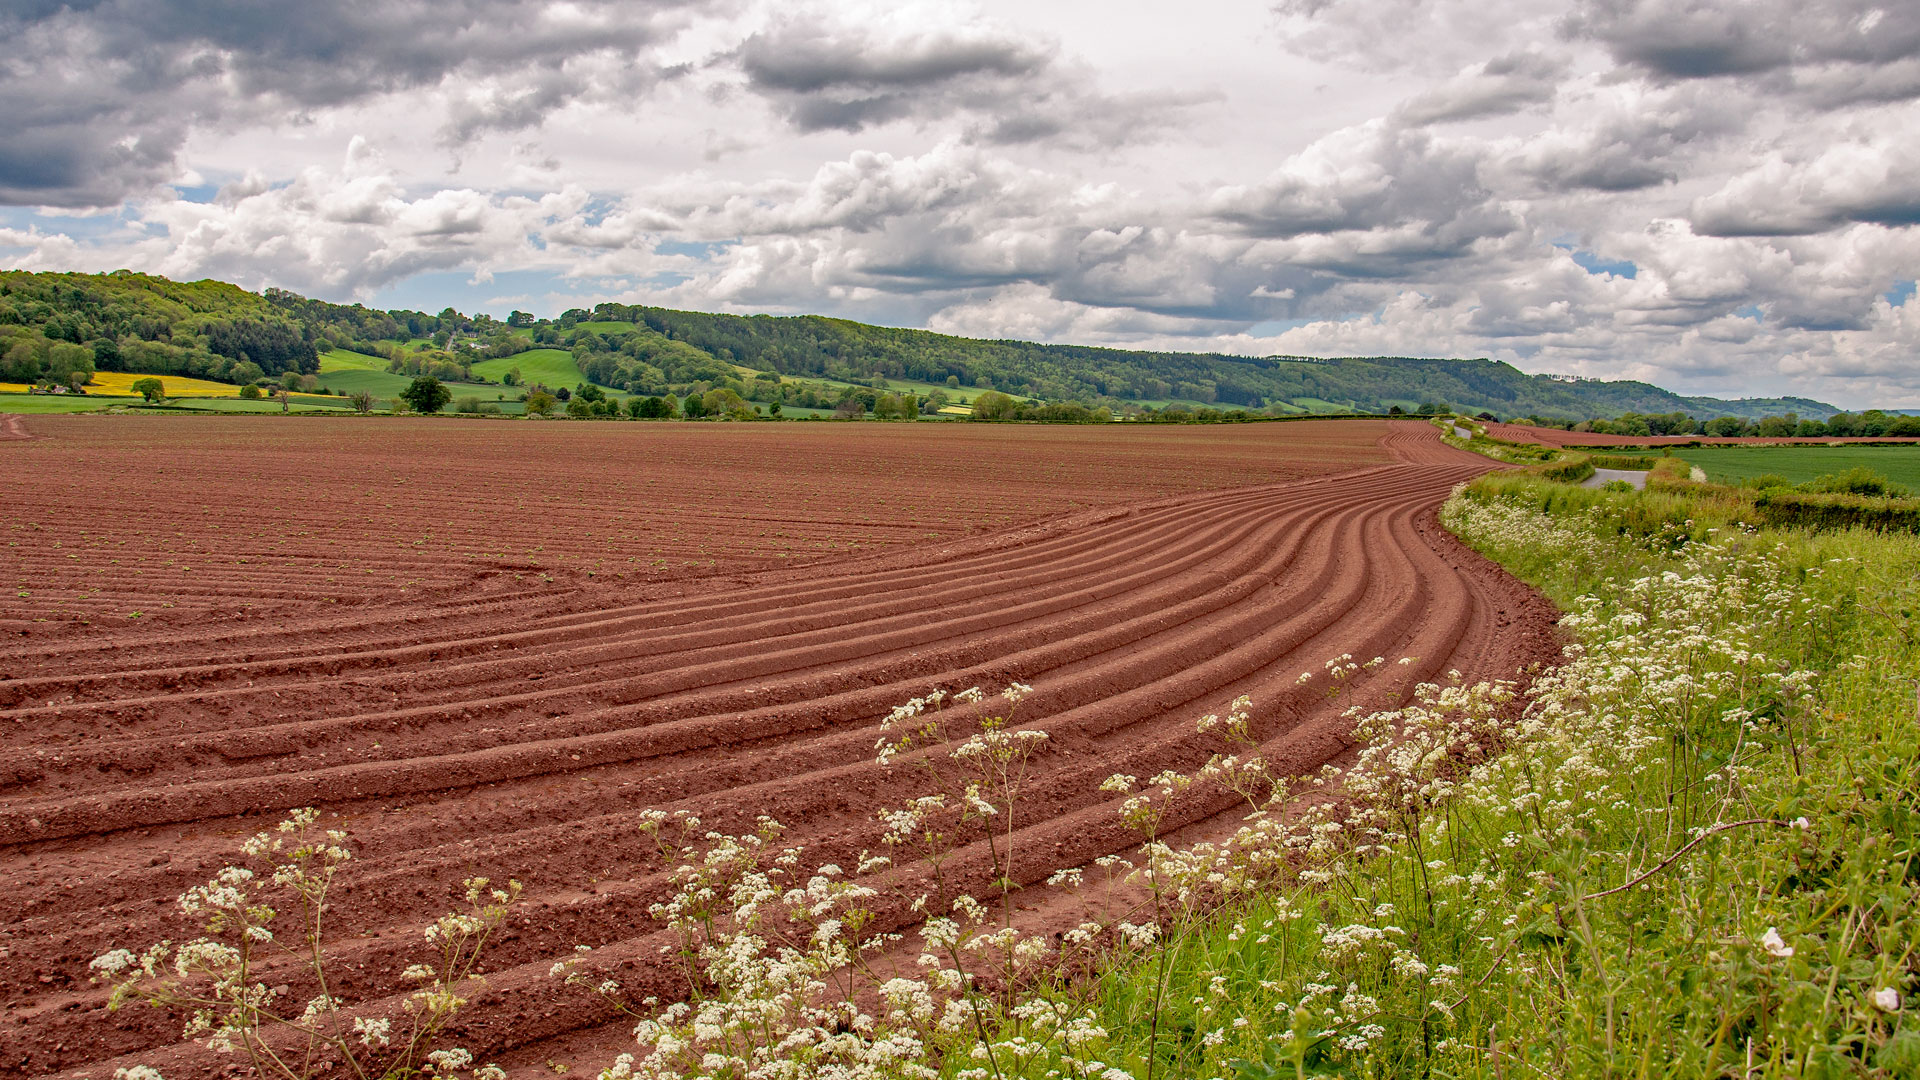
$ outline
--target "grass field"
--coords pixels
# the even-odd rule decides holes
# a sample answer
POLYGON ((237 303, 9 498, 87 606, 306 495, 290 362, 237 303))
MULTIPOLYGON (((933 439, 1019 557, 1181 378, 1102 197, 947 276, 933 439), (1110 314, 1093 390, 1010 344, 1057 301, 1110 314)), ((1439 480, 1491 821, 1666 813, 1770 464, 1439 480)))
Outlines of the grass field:
MULTIPOLYGON (((335 349, 320 358, 320 382, 340 396, 365 391, 385 400, 391 400, 410 385, 413 377, 388 373, 385 359, 335 349)), ((466 396, 476 396, 485 401, 492 401, 499 395, 515 396, 521 391, 495 384, 451 382, 445 384, 455 399, 466 396)), ((485 364, 499 363, 503 361, 488 361, 474 366, 477 373, 485 364)))
POLYGON ((93 396, 31 395, 23 392, 0 389, 0 413, 33 414, 64 414, 95 411, 115 405, 127 405, 130 399, 93 396))
POLYGON ((391 399, 406 388, 411 382, 410 377, 387 373, 385 360, 342 350, 334 350, 321 356, 319 378, 324 385, 335 392, 342 395, 365 391, 383 399, 391 399))
MULTIPOLYGON (((243 399, 235 397, 186 399, 172 403, 164 411, 171 412, 188 411, 226 413, 277 413, 282 411, 281 403, 268 399, 243 399)), ((336 411, 351 409, 345 398, 316 395, 293 394, 290 399, 290 412, 336 411)), ((144 409, 141 405, 120 399, 114 403, 126 405, 134 409, 144 409)))
POLYGON ((1920 446, 1761 446, 1753 447, 1708 447, 1679 451, 1679 457, 1704 470, 1711 481, 1734 484, 1766 474, 1776 474, 1796 484, 1863 466, 1909 488, 1920 488, 1920 446))
MULTIPOLYGON (((530 350, 510 357, 485 360, 474 364, 472 370, 478 376, 497 381, 501 379, 511 370, 517 368, 526 384, 540 383, 554 389, 571 388, 587 381, 570 352, 558 349, 543 348, 530 350)), ((623 392, 615 391, 618 396, 625 396, 623 392)))

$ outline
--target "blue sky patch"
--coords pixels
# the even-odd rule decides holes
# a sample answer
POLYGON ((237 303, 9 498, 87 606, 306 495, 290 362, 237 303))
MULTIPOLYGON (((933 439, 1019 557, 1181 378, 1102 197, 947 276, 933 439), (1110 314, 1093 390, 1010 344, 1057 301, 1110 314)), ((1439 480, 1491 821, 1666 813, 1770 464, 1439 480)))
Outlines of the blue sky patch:
POLYGON ((1556 244, 1555 246, 1567 251, 1574 262, 1593 275, 1610 274, 1617 277, 1632 279, 1637 276, 1637 265, 1629 260, 1608 259, 1591 252, 1576 248, 1570 245, 1556 244))

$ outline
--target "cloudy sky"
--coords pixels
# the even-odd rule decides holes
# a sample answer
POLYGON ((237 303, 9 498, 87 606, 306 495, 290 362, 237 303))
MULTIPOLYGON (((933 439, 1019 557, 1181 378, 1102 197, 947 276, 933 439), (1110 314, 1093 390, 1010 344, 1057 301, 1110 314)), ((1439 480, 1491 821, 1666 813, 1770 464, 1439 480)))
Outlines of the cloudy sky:
POLYGON ((799 0, 304 0, 12 0, 0 15, 0 266, 98 271, 120 267, 397 307, 551 313, 608 299, 706 310, 832 314, 969 335, 1264 354, 1493 356, 1530 371, 1648 379, 1688 393, 1805 393, 1848 407, 1920 405, 1920 7, 1909 0, 1182 0, 959 0, 926 4, 799 0))

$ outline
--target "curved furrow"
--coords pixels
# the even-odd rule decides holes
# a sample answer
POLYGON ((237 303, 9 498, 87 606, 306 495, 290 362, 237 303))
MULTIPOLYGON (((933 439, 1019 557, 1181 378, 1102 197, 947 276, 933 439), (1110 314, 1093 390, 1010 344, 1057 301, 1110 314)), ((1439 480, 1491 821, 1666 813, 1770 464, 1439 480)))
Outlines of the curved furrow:
MULTIPOLYGON (((528 743, 516 742, 464 755, 439 754, 429 759, 403 759, 401 770, 374 771, 361 764, 327 766, 319 780, 306 779, 282 786, 281 797, 303 801, 314 783, 351 782, 357 795, 396 795, 408 793, 406 776, 425 772, 466 780, 475 768, 493 782, 511 777, 515 770, 547 771, 557 754, 581 754, 602 762, 619 753, 649 755, 679 744, 692 724, 681 723, 666 731, 652 730, 654 725, 622 724, 612 738, 559 740, 551 737, 538 740, 546 754, 528 754, 528 743)), ((816 645, 802 663, 785 657, 786 651, 770 644, 762 656, 750 659, 730 658, 671 673, 674 682, 667 686, 657 679, 647 689, 647 696, 658 696, 661 690, 700 694, 715 710, 733 706, 719 690, 724 683, 772 677, 784 670, 815 668, 861 657, 882 661, 892 650, 879 640, 854 638, 836 643, 830 653, 821 656, 816 645)), ((124 820, 156 825, 169 820, 164 809, 140 808, 155 801, 137 792, 103 799, 96 792, 80 817, 65 814, 62 805, 36 801, 0 807, 0 836, 8 835, 9 825, 39 821, 41 829, 69 830, 84 827, 87 820, 124 820)), ((271 780, 234 783, 236 777, 197 779, 190 789, 171 788, 158 798, 178 809, 199 806, 198 791, 220 790, 223 802, 237 804, 264 798, 276 782, 271 780)), ((115 755, 110 751, 95 759, 80 749, 64 752, 79 759, 78 771, 97 770, 115 755)), ((395 720, 376 714, 352 720, 363 734, 378 733, 395 720)), ((1021 632, 988 626, 973 632, 1001 642, 1018 642, 1021 632)), ((437 710, 464 722, 475 718, 473 705, 465 704, 437 710)), ((1057 628, 1027 620, 1031 624, 1025 634, 1058 638, 1057 628)), ((325 763, 305 758, 281 762, 295 768, 308 768, 325 763)), ((752 691, 778 700, 782 696, 776 687, 760 686, 752 691)), ((414 723, 433 709, 416 707, 404 710, 414 723)), ((1199 600, 1204 605, 1209 594, 1224 601, 1234 589, 1217 589, 1199 600)), ((720 740, 746 737, 736 726, 730 726, 720 740)), ((1017 670, 1031 670, 1030 664, 1011 658, 1003 662, 1017 670)), ((289 753, 298 748, 282 744, 259 751, 289 753)), ((1261 582, 1248 579, 1239 588, 1254 588, 1261 582)), ((815 709, 830 703, 815 700, 811 703, 815 709)), ((1109 635, 1124 626, 1101 629, 1109 635)), ((714 736, 695 736, 702 741, 714 741, 714 736)), ((233 752, 232 757, 261 756, 233 752)), ((790 722, 781 717, 770 722, 790 722)))
MULTIPOLYGON (((803 781, 798 789, 781 794, 771 794, 768 800, 776 804, 793 805, 795 796, 807 792, 816 792, 821 790, 819 785, 803 781)), ((403 872, 412 877, 417 878, 421 867, 417 852, 409 862, 409 869, 403 872)), ((621 917, 629 919, 640 917, 643 912, 643 908, 624 912, 621 917)), ((805 806, 797 806, 806 820, 818 816, 808 812, 805 806)), ((1133 715, 1134 710, 1130 707, 1119 711, 1116 715, 1124 717, 1133 715)), ((1081 785, 1084 791, 1092 791, 1092 785, 1081 785)), ((463 864, 454 870, 465 870, 471 868, 463 864)), ((865 751, 867 747, 863 746, 859 750, 865 751)), ((863 810, 872 808, 864 806, 863 810)), ((864 752, 859 756, 865 756, 864 752)))
MULTIPOLYGON (((281 685, 269 681, 273 676, 311 674, 339 677, 367 667, 405 674, 410 663, 434 662, 437 678, 450 679, 460 667, 443 661, 506 649, 522 651, 540 648, 540 662, 564 675, 570 667, 587 672, 621 641, 640 641, 642 654, 662 651, 687 636, 661 632, 686 622, 685 617, 671 622, 652 617, 625 616, 557 630, 546 628, 491 634, 465 640, 441 639, 409 647, 237 663, 141 672, 143 678, 189 687, 179 693, 105 699, 97 707, 121 710, 206 694, 195 688, 200 680, 260 682, 256 695, 281 685), (568 650, 603 651, 602 656, 582 655, 568 650)), ((779 636, 782 620, 796 624, 811 617, 814 626, 835 625, 867 611, 883 613, 921 609, 941 598, 941 591, 961 582, 983 583, 1007 589, 1069 593, 1080 578, 1092 576, 1134 556, 1121 542, 1106 542, 1106 556, 1084 559, 1085 539, 1064 550, 1011 560, 1005 575, 983 580, 980 566, 970 564, 917 587, 908 575, 878 603, 848 606, 847 599, 872 596, 871 585, 820 587, 831 594, 825 600, 777 596, 727 603, 721 613, 692 632, 717 641, 751 641, 779 636), (1064 559, 1076 562, 1063 570, 1064 559)), ((1183 545, 1164 540, 1167 530, 1195 530, 1195 521, 1158 522, 1155 532, 1131 541, 1133 547, 1148 551, 1164 546, 1170 557, 1184 554, 1183 545)), ((15 693, 53 694, 63 703, 82 680, 54 678, 22 681, 15 693)), ((0 717, 36 717, 53 714, 83 718, 82 703, 0 710, 0 717)))
MULTIPOLYGON (((883 641, 871 635, 882 623, 911 621, 913 639, 903 644, 924 645, 963 633, 975 633, 1016 625, 1139 589, 1238 543, 1264 522, 1253 518, 1225 532, 1192 538, 1189 552, 1174 544, 1174 558, 1128 577, 1106 578, 1096 585, 1071 588, 1085 577, 1103 578, 1109 561, 1090 561, 1072 569, 1055 572, 1068 595, 1047 600, 1048 589, 1034 588, 1029 580, 1004 583, 1006 591, 1030 598, 1026 603, 996 607, 997 600, 948 609, 947 618, 929 620, 918 614, 910 598, 904 605, 909 613, 866 622, 867 636, 852 636, 849 627, 819 624, 842 640, 840 652, 852 646, 857 654, 879 655, 904 643, 883 641)), ((604 682, 623 677, 687 666, 689 662, 734 663, 750 658, 754 651, 776 656, 790 650, 772 622, 747 627, 745 636, 722 635, 726 648, 706 647, 695 654, 670 648, 678 639, 670 634, 653 639, 654 647, 622 651, 611 658, 602 645, 593 647, 590 655, 572 657, 583 679, 604 682), (610 660, 636 654, 665 654, 644 667, 612 666, 610 660)), ((264 753, 285 751, 284 743, 275 744, 275 731, 298 732, 313 746, 325 727, 336 726, 377 731, 386 727, 390 719, 377 711, 329 724, 295 720, 218 738, 221 757, 257 757, 264 753), (263 740, 253 749, 241 745, 243 736, 263 740)), ((20 780, 30 771, 91 770, 110 762, 129 748, 127 740, 107 740, 42 753, 43 748, 15 752, 4 766, 20 780)), ((58 706, 0 714, 34 723, 40 735, 33 744, 71 741, 95 723, 97 710, 82 706, 58 706)), ((384 680, 381 688, 406 686, 410 700, 444 698, 452 704, 442 712, 463 722, 473 714, 461 703, 477 694, 470 680, 456 680, 454 691, 428 690, 447 680, 447 668, 441 665, 427 681, 417 677, 403 683, 404 675, 384 680)), ((505 685, 488 685, 483 694, 524 689, 528 672, 566 666, 567 653, 551 659, 542 653, 522 659, 493 661, 494 666, 507 665, 505 685)), ((119 726, 137 728, 141 719, 174 702, 171 698, 144 698, 109 706, 119 726)), ((549 681, 537 692, 524 692, 497 699, 531 707, 560 696, 549 681)), ((278 696, 288 688, 270 684, 250 691, 216 691, 199 696, 205 701, 227 695, 278 696)), ((178 718, 172 720, 173 732, 163 739, 167 747, 179 747, 183 758, 193 757, 178 718)), ((681 676, 685 685, 702 686, 716 681, 711 672, 681 676)), ((408 725, 418 727, 423 710, 415 706, 408 725)), ((644 696, 658 696, 663 688, 656 682, 644 696)), ((319 688, 301 686, 292 689, 306 696, 319 688)), ((866 613, 860 609, 844 609, 849 618, 866 613)))
MULTIPOLYGON (((1069 533, 1052 541, 1058 552, 1043 543, 1027 545, 1036 549, 1008 557, 1003 551, 947 562, 917 576, 896 570, 857 575, 836 575, 829 581, 780 594, 767 590, 718 602, 709 597, 642 606, 629 610, 538 620, 512 634, 475 639, 454 629, 421 640, 418 632, 410 635, 416 642, 405 650, 379 649, 343 656, 337 653, 316 656, 295 651, 273 659, 256 659, 258 645, 237 658, 230 650, 189 660, 173 652, 167 664, 145 669, 121 668, 91 675, 75 673, 18 681, 0 686, 14 701, 38 693, 78 692, 92 688, 125 693, 140 686, 213 677, 232 679, 304 671, 331 673, 342 663, 369 662, 395 663, 417 658, 437 659, 465 648, 511 641, 521 645, 548 645, 598 637, 618 627, 646 630, 719 616, 732 611, 762 612, 770 602, 824 605, 862 595, 863 590, 904 576, 903 585, 931 588, 963 582, 987 567, 1010 572, 1100 541, 1069 533)), ((1175 511, 1163 510, 1157 514, 1141 514, 1135 527, 1163 524, 1175 511)), ((280 632, 296 641, 313 633, 314 627, 303 626, 280 632)))
MULTIPOLYGON (((399 970, 418 958, 419 930, 469 874, 517 875, 530 886, 457 1037, 507 1064, 557 1060, 606 1041, 607 1016, 589 999, 557 995, 545 968, 575 943, 592 944, 631 988, 680 991, 647 910, 667 888, 656 849, 634 826, 642 809, 688 809, 718 828, 745 829, 760 812, 781 818, 812 861, 846 861, 880 843, 873 812, 912 796, 922 781, 911 755, 884 769, 872 761, 877 724, 892 705, 927 688, 1032 683, 1014 721, 1050 733, 1027 789, 1016 839, 1023 920, 1083 902, 1042 884, 1050 871, 1133 847, 1100 778, 1197 767, 1221 747, 1193 723, 1242 692, 1254 698, 1253 728, 1267 758, 1302 774, 1345 752, 1349 705, 1389 706, 1448 670, 1502 677, 1551 653, 1550 609, 1439 530, 1432 511, 1453 485, 1487 466, 1441 445, 1428 425, 1406 422, 1373 429, 1389 464, 1318 481, 1162 498, 792 575, 730 579, 725 591, 610 591, 576 580, 558 604, 540 592, 436 610, 357 634, 350 612, 297 615, 272 628, 206 626, 200 664, 165 665, 157 643, 119 667, 72 641, 61 647, 88 669, 22 694, 3 681, 0 770, 23 782, 0 805, 0 948, 0 980, 11 1020, 0 1033, 0 1072, 105 1071, 140 1060, 195 1075, 208 1061, 165 1017, 101 1014, 102 996, 76 979, 92 954, 177 933, 168 900, 224 863, 236 840, 289 806, 318 802, 354 833, 364 858, 339 893, 339 993, 367 1008, 390 1007, 399 970), (1355 675, 1330 698, 1320 663, 1342 653, 1399 660, 1355 675), (391 630, 421 644, 396 648, 355 647, 391 630), (223 640, 257 659, 218 664, 223 640), (178 679, 197 666, 210 669, 201 687, 178 679)), ((881 874, 876 929, 911 927, 928 868, 909 862, 881 874)), ((942 871, 962 888, 985 890, 994 874, 983 844, 961 848, 942 871)), ((1197 798, 1178 824, 1201 832, 1234 819, 1229 795, 1197 798)))
MULTIPOLYGON (((58 764, 47 760, 38 750, 32 752, 40 756, 40 769, 51 771, 61 765, 70 771, 88 771, 88 769, 100 769, 103 763, 121 755, 124 747, 116 744, 105 744, 98 749, 91 746, 54 753, 54 757, 66 756, 68 760, 58 764)), ((355 717, 343 722, 359 724, 360 732, 381 732, 392 719, 387 715, 374 714, 355 717)), ((270 751, 286 751, 286 746, 267 746, 255 749, 243 749, 236 746, 222 746, 221 753, 227 757, 256 757, 270 751)), ((711 686, 720 680, 719 671, 707 671, 683 676, 682 681, 687 686, 711 686)), ((883 655, 887 650, 881 647, 881 642, 867 641, 869 642, 857 642, 854 651, 868 655, 883 655)), ((473 718, 469 707, 456 706, 446 710, 445 715, 456 721, 466 721, 473 718)), ((761 676, 770 675, 770 671, 734 671, 735 678, 745 675, 761 676)), ((411 723, 418 723, 423 709, 411 709, 411 723)), ((287 730, 300 730, 301 723, 279 724, 287 730)), ((765 650, 772 655, 780 655, 780 651, 769 643, 765 650)), ((1012 610, 1031 622, 1031 615, 1019 612, 1017 604, 1012 610)), ((1229 534, 1226 539, 1230 542, 1237 539, 1239 534, 1229 534)), ((760 688, 760 694, 766 694, 766 688, 760 688)), ((521 698, 539 698, 530 694, 521 698)), ((1158 598, 1148 598, 1148 600, 1158 600, 1158 598)), ((614 675, 624 675, 624 673, 614 673, 614 675)), ((320 734, 316 731, 308 734, 320 734)), ((599 673, 599 669, 595 669, 595 673, 599 673)), ((19 767, 19 763, 15 763, 15 767, 19 767)))

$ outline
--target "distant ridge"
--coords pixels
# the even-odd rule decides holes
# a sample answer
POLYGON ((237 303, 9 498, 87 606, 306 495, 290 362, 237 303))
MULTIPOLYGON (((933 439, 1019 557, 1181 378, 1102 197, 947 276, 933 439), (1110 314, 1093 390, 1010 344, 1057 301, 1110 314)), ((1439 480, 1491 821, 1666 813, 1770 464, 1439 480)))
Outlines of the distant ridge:
POLYGON ((1425 403, 1478 412, 1575 420, 1632 413, 1759 418, 1790 413, 1821 420, 1840 409, 1800 397, 1727 399, 1680 395, 1647 383, 1530 375, 1489 359, 1258 357, 975 339, 827 317, 711 314, 636 305, 603 304, 545 321, 517 312, 506 321, 446 309, 436 314, 333 304, 273 288, 257 294, 217 280, 186 283, 125 271, 99 275, 0 271, 0 381, 26 381, 28 359, 90 348, 100 369, 225 378, 237 363, 250 362, 267 373, 317 370, 317 353, 338 347, 384 356, 403 343, 445 334, 452 348, 502 357, 533 347, 566 348, 593 382, 652 394, 732 374, 740 367, 798 377, 869 383, 877 377, 949 387, 961 395, 991 389, 1026 398, 1087 404, 1236 408, 1284 413, 1413 411, 1425 403))

